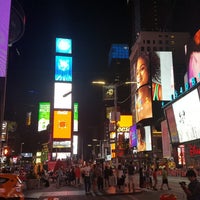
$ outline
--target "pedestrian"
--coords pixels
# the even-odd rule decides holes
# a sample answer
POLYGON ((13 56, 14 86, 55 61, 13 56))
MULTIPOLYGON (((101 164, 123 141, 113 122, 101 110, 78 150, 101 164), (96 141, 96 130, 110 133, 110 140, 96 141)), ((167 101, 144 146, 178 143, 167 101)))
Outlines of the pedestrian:
POLYGON ((168 180, 168 173, 166 167, 164 167, 162 171, 162 182, 160 190, 163 190, 163 186, 166 185, 169 191, 170 190, 172 189, 169 187, 168 180))
POLYGON ((132 192, 136 191, 135 190, 135 185, 134 181, 135 183, 134 177, 134 173, 135 169, 133 164, 132 161, 131 161, 128 166, 127 171, 128 169, 128 188, 130 193, 132 189, 132 192))
POLYGON ((139 184, 140 188, 144 188, 145 186, 145 182, 144 171, 143 167, 140 167, 139 172, 139 184))
POLYGON ((75 177, 76 181, 74 182, 76 182, 76 186, 80 186, 80 185, 81 171, 79 166, 76 166, 75 169, 75 177))
POLYGON ((194 170, 193 169, 189 169, 186 174, 186 176, 189 180, 190 182, 187 187, 186 182, 180 182, 180 184, 183 190, 187 196, 187 200, 200 200, 200 183, 197 179, 197 176, 194 170))
POLYGON ((104 171, 104 184, 105 188, 110 186, 109 179, 110 171, 108 167, 109 166, 105 166, 104 171))
POLYGON ((91 168, 88 162, 87 162, 85 166, 82 168, 82 172, 84 179, 85 190, 86 194, 89 194, 91 189, 91 176, 90 178, 91 172, 91 168))
POLYGON ((153 189, 156 190, 157 190, 157 185, 158 181, 157 174, 158 169, 156 167, 153 172, 153 183, 154 181, 153 185, 153 189))
POLYGON ((122 170, 122 165, 120 164, 118 165, 117 174, 117 188, 118 188, 120 192, 122 192, 124 188, 125 179, 125 175, 123 169, 122 170))

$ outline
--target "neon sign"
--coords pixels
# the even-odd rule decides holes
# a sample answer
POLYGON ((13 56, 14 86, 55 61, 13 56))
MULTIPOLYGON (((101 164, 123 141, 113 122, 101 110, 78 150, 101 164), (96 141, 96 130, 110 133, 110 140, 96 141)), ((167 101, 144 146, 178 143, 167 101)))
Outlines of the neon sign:
POLYGON ((200 155, 200 148, 199 148, 195 145, 189 145, 190 148, 189 153, 190 151, 190 156, 200 155))

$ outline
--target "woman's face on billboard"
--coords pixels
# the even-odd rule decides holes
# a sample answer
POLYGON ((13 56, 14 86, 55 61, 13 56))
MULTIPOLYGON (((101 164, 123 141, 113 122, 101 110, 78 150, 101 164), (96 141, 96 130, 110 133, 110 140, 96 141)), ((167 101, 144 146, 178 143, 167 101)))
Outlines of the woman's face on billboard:
POLYGON ((138 57, 136 68, 136 74, 137 86, 139 87, 145 84, 148 84, 149 80, 149 73, 147 64, 144 58, 140 57, 138 57))

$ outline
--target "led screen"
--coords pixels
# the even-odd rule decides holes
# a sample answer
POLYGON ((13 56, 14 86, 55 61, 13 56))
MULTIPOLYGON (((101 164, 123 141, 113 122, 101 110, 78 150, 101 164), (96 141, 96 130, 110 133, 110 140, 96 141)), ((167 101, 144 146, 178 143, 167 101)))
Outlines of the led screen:
POLYGON ((71 83, 67 83, 55 82, 54 87, 54 109, 70 109, 71 111, 72 107, 72 85, 71 83))
POLYGON ((77 155, 78 151, 78 137, 79 136, 75 135, 73 137, 73 155, 77 155))
POLYGON ((138 126, 137 124, 137 150, 138 152, 145 151, 151 151, 152 149, 151 134, 151 127, 149 126, 144 126, 140 125, 138 126))
POLYGON ((171 100, 171 95, 174 94, 174 82, 173 67, 172 56, 172 52, 167 52, 161 51, 163 52, 142 52, 138 57, 136 61, 133 66, 134 66, 135 70, 134 69, 137 84, 137 88, 139 88, 145 85, 151 85, 152 89, 152 99, 157 101, 164 100, 171 100))
POLYGON ((11 0, 0 0, 0 77, 6 77, 7 61, 7 54, 8 46, 9 30, 10 16, 11 0))
POLYGON ((64 56, 56 56, 55 59, 55 81, 66 81, 71 82, 72 80, 72 57, 64 56))
POLYGON ((53 128, 53 138, 56 139, 71 139, 72 121, 72 112, 70 111, 54 111, 54 115, 53 128))
POLYGON ((170 139, 168 131, 167 122, 167 120, 163 120, 161 123, 162 139, 162 144, 163 156, 164 158, 168 158, 171 157, 171 146, 170 139))
POLYGON ((177 129, 176 124, 174 113, 172 105, 171 104, 165 108, 164 111, 167 122, 168 127, 170 135, 171 141, 173 143, 177 143, 179 142, 178 133, 177 129))
POLYGON ((188 66, 188 81, 191 87, 192 86, 193 86, 192 82, 193 78, 197 78, 196 79, 198 83, 200 80, 200 52, 195 52, 195 51, 191 53, 190 56, 188 66))
POLYGON ((61 38, 56 38, 56 53, 58 53, 71 54, 72 52, 72 41, 71 39, 61 38))
POLYGON ((145 86, 141 86, 136 92, 135 98, 136 98, 135 102, 136 108, 136 122, 137 122, 144 119, 151 118, 152 118, 152 104, 151 91, 151 87, 148 85, 143 85, 145 86))
POLYGON ((38 120, 38 131, 42 131, 47 130, 47 127, 50 123, 50 102, 40 102, 39 105, 38 120))
POLYGON ((181 98, 176 101, 172 104, 178 133, 180 143, 185 142, 193 140, 198 139, 200 138, 200 119, 199 115, 200 111, 200 103, 198 91, 199 90, 195 89, 190 92, 181 98))
POLYGON ((71 146, 71 141, 53 141, 53 148, 70 148, 71 146))
POLYGON ((130 127, 130 131, 129 142, 129 147, 136 147, 137 145, 137 136, 136 129, 136 125, 134 125, 130 127))
POLYGON ((73 121, 74 119, 73 127, 73 131, 76 132, 78 131, 78 103, 74 103, 74 108, 73 112, 74 110, 73 115, 74 113, 73 121))

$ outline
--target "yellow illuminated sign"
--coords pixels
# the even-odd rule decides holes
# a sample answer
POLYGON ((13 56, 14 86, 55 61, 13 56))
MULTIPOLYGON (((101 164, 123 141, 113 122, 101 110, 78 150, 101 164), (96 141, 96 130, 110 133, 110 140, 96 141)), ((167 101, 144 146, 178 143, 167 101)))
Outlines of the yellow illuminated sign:
POLYGON ((54 115, 53 132, 53 138, 56 139, 71 139, 72 122, 72 111, 64 111, 58 110, 60 111, 54 111, 54 115))

